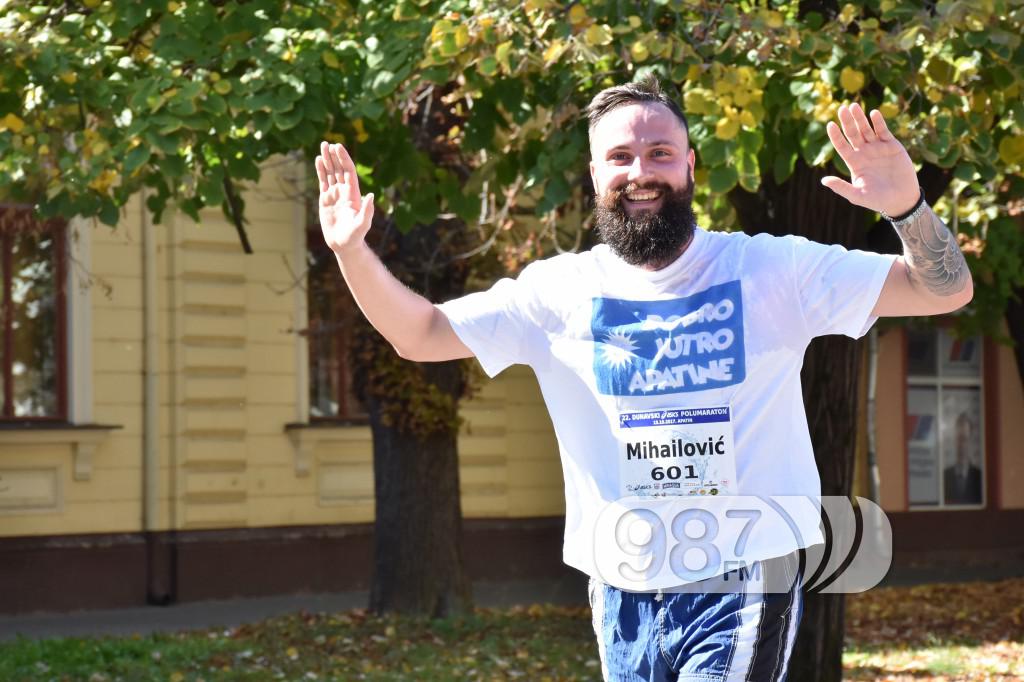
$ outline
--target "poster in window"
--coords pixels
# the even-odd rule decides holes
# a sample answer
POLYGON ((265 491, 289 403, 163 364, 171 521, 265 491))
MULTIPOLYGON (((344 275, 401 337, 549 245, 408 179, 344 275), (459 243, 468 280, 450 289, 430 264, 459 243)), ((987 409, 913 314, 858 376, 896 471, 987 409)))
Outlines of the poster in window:
POLYGON ((907 398, 907 413, 906 436, 908 440, 909 503, 913 505, 938 505, 940 501, 939 492, 938 413, 938 391, 935 387, 915 388, 908 389, 907 398))
POLYGON ((942 422, 941 435, 943 459, 943 501, 945 505, 980 505, 983 501, 983 471, 981 435, 981 393, 978 387, 963 388, 944 388, 942 400, 942 422))
POLYGON ((981 370, 981 337, 956 338, 945 330, 939 330, 939 351, 940 373, 943 378, 979 378, 981 370))

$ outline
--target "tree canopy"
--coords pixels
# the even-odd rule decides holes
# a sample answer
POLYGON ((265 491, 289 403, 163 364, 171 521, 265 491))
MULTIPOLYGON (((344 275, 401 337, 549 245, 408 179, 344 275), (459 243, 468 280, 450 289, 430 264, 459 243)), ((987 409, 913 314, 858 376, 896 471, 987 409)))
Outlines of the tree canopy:
MULTIPOLYGON (((402 229, 449 214, 463 219, 487 243, 516 225, 528 224, 530 245, 579 229, 589 148, 581 108, 598 89, 652 72, 678 88, 698 156, 698 202, 710 227, 728 229, 738 225, 730 196, 786 181, 798 160, 812 166, 837 163, 823 127, 843 101, 856 100, 882 111, 915 160, 949 180, 939 211, 960 234, 979 286, 973 320, 988 329, 999 318, 1013 287, 1024 283, 1024 237, 1009 215, 1022 192, 1024 155, 1024 2, 1016 0, 851 3, 666 0, 638 3, 615 0, 484 2, 480 0, 297 1, 87 0, 83 3, 6 1, 0 12, 0 200, 36 204, 44 215, 92 215, 112 226, 128 198, 146 186, 149 206, 157 220, 170 204, 196 219, 200 207, 221 205, 242 229, 241 190, 270 155, 313 150, 321 138, 344 141, 360 164, 363 185, 402 229), (421 106, 426 97, 446 109, 434 126, 410 127, 408 117, 437 109, 421 106)), ((528 259, 536 248, 516 252, 528 259)))

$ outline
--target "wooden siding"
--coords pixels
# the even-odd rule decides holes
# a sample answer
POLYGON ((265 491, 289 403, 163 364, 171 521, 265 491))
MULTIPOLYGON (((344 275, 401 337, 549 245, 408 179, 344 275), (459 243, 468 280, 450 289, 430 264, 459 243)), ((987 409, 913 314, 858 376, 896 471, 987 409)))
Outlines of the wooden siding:
MULTIPOLYGON (((148 225, 139 198, 129 203, 116 230, 98 224, 91 228, 91 287, 93 421, 121 427, 106 433, 92 452, 90 475, 85 481, 74 477, 75 443, 73 436, 48 442, 15 443, 0 436, 0 536, 127 532, 141 531, 143 471, 143 274, 142 229, 157 231, 159 517, 156 530, 364 523, 374 519, 371 441, 368 426, 304 429, 301 443, 284 426, 296 421, 301 377, 295 332, 305 326, 304 312, 296 304, 295 279, 306 267, 296 259, 295 245, 305 228, 288 189, 301 170, 289 163, 274 164, 247 196, 248 232, 255 254, 242 254, 234 227, 216 210, 203 210, 200 224, 169 212, 161 225, 148 225)), ((558 515, 564 510, 562 481, 556 442, 531 371, 515 367, 482 388, 476 398, 463 404, 464 426, 459 437, 463 511, 467 517, 499 518, 558 515)))

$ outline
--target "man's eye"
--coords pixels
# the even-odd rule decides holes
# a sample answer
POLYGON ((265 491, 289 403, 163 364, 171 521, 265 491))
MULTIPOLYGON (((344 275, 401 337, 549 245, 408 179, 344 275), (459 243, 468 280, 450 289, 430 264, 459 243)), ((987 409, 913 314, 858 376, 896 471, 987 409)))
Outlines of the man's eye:
POLYGON ((616 153, 610 156, 610 160, 617 161, 628 160, 629 157, 628 154, 622 153, 616 153))
POLYGON ((665 150, 656 150, 653 152, 653 156, 670 156, 669 152, 665 150))

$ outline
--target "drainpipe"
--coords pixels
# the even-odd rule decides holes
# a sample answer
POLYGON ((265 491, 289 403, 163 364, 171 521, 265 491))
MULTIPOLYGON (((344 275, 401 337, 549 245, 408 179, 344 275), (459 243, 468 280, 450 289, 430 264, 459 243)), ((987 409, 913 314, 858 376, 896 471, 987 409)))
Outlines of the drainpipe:
POLYGON ((144 191, 140 199, 140 216, 142 253, 143 367, 143 488, 142 523, 146 549, 146 600, 147 604, 166 605, 174 600, 172 560, 173 553, 158 534, 159 514, 159 450, 158 351, 157 321, 158 307, 157 284, 157 240, 146 204, 144 191))
POLYGON ((868 349, 868 384, 866 425, 867 431, 867 456, 869 472, 869 491, 870 499, 877 504, 879 503, 880 489, 880 478, 877 461, 876 412, 877 376, 878 354, 878 334, 877 329, 873 327, 869 332, 868 349))

